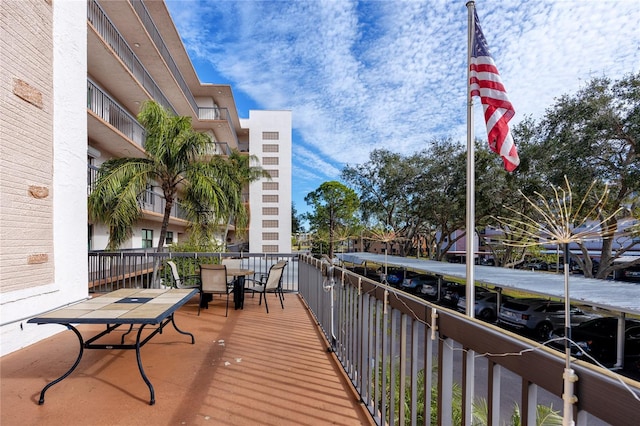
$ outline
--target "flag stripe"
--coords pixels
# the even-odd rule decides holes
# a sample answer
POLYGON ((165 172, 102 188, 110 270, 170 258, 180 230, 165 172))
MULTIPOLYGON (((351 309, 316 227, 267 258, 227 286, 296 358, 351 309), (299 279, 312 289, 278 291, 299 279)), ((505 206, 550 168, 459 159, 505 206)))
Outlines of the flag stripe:
POLYGON ((490 149, 501 156, 506 170, 510 172, 514 170, 520 162, 515 144, 512 137, 508 123, 516 112, 508 98, 497 68, 489 52, 485 37, 482 32, 477 14, 474 9, 475 30, 473 39, 470 69, 470 77, 469 88, 471 96, 479 96, 483 106, 485 121, 487 127, 488 141, 490 149))

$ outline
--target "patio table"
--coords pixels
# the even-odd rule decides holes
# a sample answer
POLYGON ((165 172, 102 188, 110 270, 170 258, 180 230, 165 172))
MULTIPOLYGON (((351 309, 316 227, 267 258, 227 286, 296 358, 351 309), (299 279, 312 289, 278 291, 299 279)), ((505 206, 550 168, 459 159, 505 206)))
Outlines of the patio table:
POLYGON ((43 404, 45 392, 53 385, 63 380, 73 372, 82 358, 84 349, 135 349, 138 366, 141 375, 150 390, 150 405, 155 405, 155 395, 153 386, 144 371, 139 349, 157 334, 162 332, 163 328, 170 322, 179 333, 191 336, 191 344, 196 343, 193 334, 180 330, 177 326, 174 319, 174 312, 198 293, 199 289, 121 289, 73 305, 55 310, 29 320, 28 323, 45 324, 59 324, 65 326, 75 333, 79 340, 80 350, 77 359, 71 368, 61 376, 46 385, 42 390, 40 395, 39 404, 43 404), (129 329, 121 336, 120 344, 96 344, 95 341, 117 329, 123 325, 129 325, 129 329), (76 326, 78 324, 106 324, 106 329, 91 337, 85 341, 76 326), (125 336, 133 330, 134 326, 138 326, 138 330, 135 343, 124 344, 125 336), (146 325, 156 325, 152 332, 143 338, 142 333, 146 325))
MULTIPOLYGON (((243 309, 244 301, 244 291, 245 277, 247 276, 254 275, 255 271, 250 269, 234 268, 227 268, 226 270, 227 276, 233 276, 234 278, 233 284, 234 302, 234 310, 243 309)), ((199 267, 205 269, 211 265, 204 264, 199 267)), ((208 304, 209 300, 204 299, 204 303, 208 304)), ((206 307, 206 305, 200 307, 206 307)))

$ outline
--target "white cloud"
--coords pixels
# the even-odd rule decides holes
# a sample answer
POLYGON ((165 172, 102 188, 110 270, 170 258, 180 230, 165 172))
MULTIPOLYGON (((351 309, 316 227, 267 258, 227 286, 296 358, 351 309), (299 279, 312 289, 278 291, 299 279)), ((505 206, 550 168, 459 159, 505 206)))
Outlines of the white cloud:
MULTIPOLYGON (((325 180, 337 178, 342 164, 366 161, 372 148, 386 148, 396 152, 411 153, 424 148, 433 137, 451 137, 464 143, 466 139, 467 11, 464 2, 438 1, 334 1, 301 0, 297 1, 169 2, 169 8, 191 56, 208 62, 217 75, 231 82, 234 91, 246 94, 255 103, 251 109, 292 109, 294 128, 301 138, 294 148, 295 185, 304 185, 314 190, 325 180)), ((487 0, 476 4, 482 27, 516 113, 514 124, 528 115, 538 118, 561 95, 574 92, 591 78, 603 75, 615 79, 640 69, 640 2, 621 0, 548 0, 513 2, 487 0)), ((486 137, 480 106, 476 106, 476 136, 486 137)))

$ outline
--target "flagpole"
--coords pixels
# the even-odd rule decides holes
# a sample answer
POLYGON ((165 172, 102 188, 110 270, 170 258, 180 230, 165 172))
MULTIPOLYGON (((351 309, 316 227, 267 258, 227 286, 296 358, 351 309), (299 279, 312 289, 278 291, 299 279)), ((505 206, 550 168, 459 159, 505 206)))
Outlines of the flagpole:
MULTIPOLYGON (((475 4, 473 0, 466 3, 468 10, 468 40, 467 87, 467 159, 466 182, 466 301, 466 314, 473 319, 475 312, 474 247, 475 212, 475 169, 474 146, 474 126, 473 107, 470 84, 471 74, 471 60, 475 29, 475 4)), ((473 402, 475 394, 475 351, 469 351, 465 353, 466 381, 463 408, 463 414, 462 425, 469 426, 473 424, 473 402)))
POLYGON ((474 285, 474 251, 475 209, 475 169, 474 146, 474 126, 473 105, 470 87, 471 71, 471 60, 475 28, 474 12, 475 8, 475 3, 473 0, 466 3, 468 10, 468 54, 467 77, 467 158, 466 183, 466 291, 466 312, 468 316, 474 317, 475 296, 474 285))

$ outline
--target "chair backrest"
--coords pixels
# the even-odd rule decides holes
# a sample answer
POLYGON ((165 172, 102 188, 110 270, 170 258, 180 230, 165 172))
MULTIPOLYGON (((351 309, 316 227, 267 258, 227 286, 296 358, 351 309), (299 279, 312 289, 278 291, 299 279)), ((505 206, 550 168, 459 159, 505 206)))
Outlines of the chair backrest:
POLYGON ((176 264, 172 261, 166 261, 167 265, 169 265, 174 283, 175 288, 180 288, 182 284, 181 280, 179 276, 176 264))
POLYGON ((226 266, 224 265, 218 265, 208 264, 200 266, 200 274, 202 286, 202 292, 207 293, 228 293, 226 266))
POLYGON ((265 292, 266 291, 278 288, 281 282, 282 277, 284 269, 286 263, 279 262, 275 264, 270 268, 265 288, 265 292))
POLYGON ((234 269, 238 270, 241 269, 242 259, 232 258, 226 258, 222 260, 222 264, 226 266, 229 269, 234 269))

